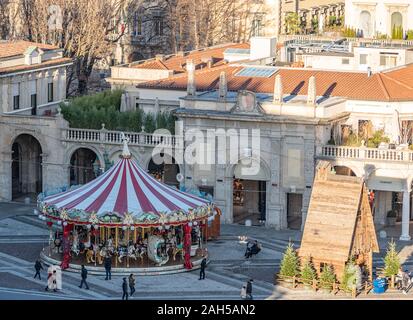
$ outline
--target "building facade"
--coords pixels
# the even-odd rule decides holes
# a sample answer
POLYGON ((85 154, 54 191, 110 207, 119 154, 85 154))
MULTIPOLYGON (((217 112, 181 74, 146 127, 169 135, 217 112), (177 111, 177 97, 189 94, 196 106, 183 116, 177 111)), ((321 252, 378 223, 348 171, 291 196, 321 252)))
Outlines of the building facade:
POLYGON ((50 114, 55 111, 57 107, 66 97, 66 68, 72 64, 71 59, 63 58, 63 51, 53 46, 22 41, 0 43, 0 112, 4 114, 28 114, 37 115, 50 114))
POLYGON ((363 1, 345 0, 345 7, 346 25, 362 31, 362 35, 367 38, 384 35, 391 36, 394 27, 401 27, 404 31, 413 30, 413 3, 409 0, 391 0, 381 1, 369 0, 363 1))

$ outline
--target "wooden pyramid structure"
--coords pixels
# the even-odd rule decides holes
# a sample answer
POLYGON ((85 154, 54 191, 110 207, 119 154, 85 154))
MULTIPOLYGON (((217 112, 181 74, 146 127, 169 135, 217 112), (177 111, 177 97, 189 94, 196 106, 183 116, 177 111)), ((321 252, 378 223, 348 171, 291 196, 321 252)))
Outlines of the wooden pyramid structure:
POLYGON ((362 178, 350 176, 336 175, 332 172, 330 163, 322 160, 318 165, 302 239, 299 254, 300 258, 311 258, 317 271, 320 272, 324 264, 332 265, 338 280, 340 280, 344 270, 346 262, 352 258, 356 259, 357 264, 365 266, 371 278, 372 272, 372 254, 379 251, 378 244, 371 210, 368 198, 368 191, 362 178))

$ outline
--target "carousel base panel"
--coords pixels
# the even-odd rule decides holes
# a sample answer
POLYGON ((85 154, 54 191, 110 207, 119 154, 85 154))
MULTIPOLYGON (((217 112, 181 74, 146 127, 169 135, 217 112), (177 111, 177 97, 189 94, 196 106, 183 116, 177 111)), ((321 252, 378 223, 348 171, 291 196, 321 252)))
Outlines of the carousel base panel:
MULTIPOLYGON (((126 276, 132 273, 136 275, 146 275, 151 276, 180 273, 192 271, 200 268, 203 258, 200 254, 191 258, 193 268, 189 270, 184 267, 184 261, 182 260, 172 261, 162 266, 157 266, 152 262, 141 263, 133 261, 130 263, 128 268, 125 263, 118 263, 118 267, 113 262, 111 270, 112 275, 126 276)), ((87 269, 89 274, 94 275, 104 275, 106 274, 104 266, 97 264, 78 261, 75 261, 81 259, 74 259, 69 265, 69 268, 64 271, 79 273, 81 269, 81 265, 84 264, 87 269)), ((39 254, 43 263, 48 266, 53 265, 60 265, 61 261, 57 254, 47 255, 47 249, 39 254)), ((209 264, 208 256, 206 256, 208 261, 209 264)))

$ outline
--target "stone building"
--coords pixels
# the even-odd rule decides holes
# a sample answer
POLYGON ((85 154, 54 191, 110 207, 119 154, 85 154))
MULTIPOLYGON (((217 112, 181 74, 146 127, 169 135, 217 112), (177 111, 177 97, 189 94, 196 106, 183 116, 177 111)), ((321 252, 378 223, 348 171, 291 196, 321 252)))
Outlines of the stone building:
POLYGON ((51 114, 56 108, 66 97, 66 67, 72 64, 71 59, 63 58, 63 50, 53 46, 22 41, 8 42, 0 42, 0 112, 4 114, 30 114, 34 115, 51 114))
POLYGON ((381 1, 371 0, 361 1, 345 0, 345 7, 346 25, 361 30, 364 37, 369 38, 376 36, 385 35, 391 36, 393 27, 402 27, 404 31, 413 30, 413 4, 411 0, 391 0, 381 1))

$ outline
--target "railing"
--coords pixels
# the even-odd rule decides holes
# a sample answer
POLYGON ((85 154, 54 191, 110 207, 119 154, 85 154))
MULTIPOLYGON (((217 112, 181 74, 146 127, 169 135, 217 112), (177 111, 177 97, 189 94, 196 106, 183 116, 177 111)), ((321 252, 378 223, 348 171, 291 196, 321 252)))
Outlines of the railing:
MULTIPOLYGON (((118 131, 101 130, 79 129, 71 129, 65 129, 64 138, 66 141, 77 142, 106 143, 115 144, 122 144, 122 132, 118 131)), ((154 135, 150 133, 141 132, 139 133, 124 132, 125 136, 129 138, 129 144, 132 145, 155 146, 161 144, 170 146, 174 146, 176 143, 176 136, 160 135, 154 135)))
POLYGON ((385 161, 408 162, 413 162, 413 151, 405 150, 381 149, 376 148, 354 147, 335 146, 331 145, 321 146, 321 151, 317 151, 317 156, 321 157, 330 158, 339 158, 361 160, 372 160, 385 161))
MULTIPOLYGON (((413 40, 384 39, 360 38, 346 37, 347 42, 359 43, 363 43, 367 46, 392 46, 409 47, 413 46, 413 40)), ((280 35, 279 40, 277 41, 281 42, 292 41, 296 43, 305 42, 331 42, 332 38, 327 36, 307 35, 280 35)))
POLYGON ((277 274, 275 278, 275 284, 279 283, 284 284, 288 284, 292 289, 301 288, 305 286, 312 289, 314 291, 318 291, 322 289, 326 290, 335 295, 340 292, 351 294, 352 298, 356 298, 359 294, 363 293, 367 296, 373 288, 371 281, 365 280, 363 284, 363 289, 359 291, 354 287, 350 292, 344 288, 341 284, 337 282, 329 283, 323 283, 319 280, 315 279, 309 282, 308 280, 303 280, 302 278, 295 276, 292 277, 288 276, 282 276, 277 274))

